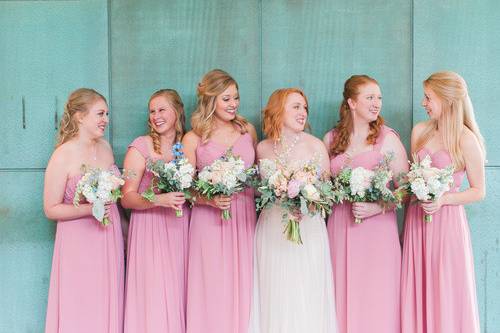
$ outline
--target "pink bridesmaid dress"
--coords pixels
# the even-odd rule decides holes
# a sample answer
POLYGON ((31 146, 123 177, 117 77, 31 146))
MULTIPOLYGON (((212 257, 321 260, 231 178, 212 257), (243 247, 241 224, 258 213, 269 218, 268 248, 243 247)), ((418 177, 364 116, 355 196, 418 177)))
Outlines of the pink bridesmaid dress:
MULTIPOLYGON (((111 209, 111 224, 105 227, 91 216, 58 222, 55 240, 45 329, 45 333, 123 333, 123 327, 124 246, 119 213, 115 203, 111 209)), ((68 179, 64 196, 64 204, 72 204, 76 186, 81 177, 80 175, 68 179)), ((113 164, 112 169, 115 173, 120 174, 118 168, 113 164)))
MULTIPOLYGON (((189 219, 189 209, 184 208, 183 217, 176 217, 173 208, 156 207, 151 209, 141 210, 132 210, 129 230, 124 329, 124 333, 185 333, 186 280, 189 219)), ((129 149, 135 149, 146 159, 150 158, 146 137, 138 137, 129 145, 129 149)), ((149 187, 152 179, 152 173, 145 170, 137 192, 142 193, 149 187)))
MULTIPOLYGON (((402 314, 402 333, 480 333, 480 328, 475 286, 473 255, 469 229, 463 205, 451 205, 443 206, 433 216, 432 222, 428 223, 424 222, 424 212, 418 203, 411 203, 407 211, 404 234, 401 294, 402 314)), ((433 167, 444 168, 452 163, 450 156, 447 151, 441 150, 431 153, 428 149, 424 148, 418 152, 419 159, 423 159, 427 154, 431 157, 433 167)), ((454 183, 451 192, 458 191, 465 175, 464 171, 454 172, 454 183)))
MULTIPOLYGON (((400 333, 400 285, 401 251, 398 232, 397 218, 394 211, 390 211, 367 218, 360 224, 355 224, 351 203, 346 202, 335 206, 333 211, 328 220, 327 227, 330 243, 330 248, 334 278, 336 309, 339 329, 340 333, 365 333, 369 332, 386 333, 400 333)), ((390 132, 397 133, 384 125, 379 136, 371 151, 361 153, 351 158, 343 154, 337 155, 331 159, 331 171, 334 176, 345 166, 373 169, 382 159, 383 155, 380 151, 386 135, 390 132)), ((331 141, 334 132, 329 133, 331 141)))
MULTIPOLYGON (((187 333, 243 333, 248 331, 252 288, 253 249, 256 215, 253 189, 248 189, 243 192, 234 195, 231 204, 231 220, 225 221, 221 219, 221 210, 205 205, 195 205, 192 210, 190 230, 188 284, 187 317, 187 333)), ((228 148, 210 140, 206 143, 198 146, 196 150, 197 167, 198 171, 224 154, 228 148)), ((255 154, 252 137, 247 133, 240 136, 233 146, 233 153, 240 156, 244 160, 246 168, 254 164, 255 154)))

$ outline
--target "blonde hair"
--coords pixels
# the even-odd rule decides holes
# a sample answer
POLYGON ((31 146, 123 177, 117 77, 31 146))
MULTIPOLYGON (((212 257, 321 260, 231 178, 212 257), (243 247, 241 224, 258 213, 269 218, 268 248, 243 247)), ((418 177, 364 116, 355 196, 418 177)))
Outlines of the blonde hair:
MULTIPOLYGON (((213 129, 214 117, 216 106, 216 98, 226 90, 229 86, 234 85, 238 90, 238 83, 226 72, 219 69, 215 69, 205 74, 197 88, 197 95, 198 97, 197 106, 191 118, 191 125, 194 133, 201 137, 202 142, 206 142, 211 134, 213 129)), ((242 134, 247 132, 248 121, 237 113, 235 117, 231 122, 238 127, 239 127, 242 134)))
MULTIPOLYGON (((298 88, 282 88, 274 91, 269 98, 268 102, 266 106, 262 111, 263 119, 263 131, 266 137, 274 140, 278 140, 281 134, 281 128, 283 124, 283 117, 284 117, 286 101, 289 96, 294 93, 300 94, 304 99, 308 106, 308 101, 306 96, 302 90, 298 88)), ((306 122, 306 128, 309 128, 309 124, 306 122)))
MULTIPOLYGON (((162 89, 155 92, 150 98, 148 102, 148 107, 153 99, 159 96, 164 97, 174 110, 176 115, 175 129, 176 133, 175 141, 177 142, 181 140, 183 135, 185 131, 185 122, 184 105, 181 98, 176 90, 170 89, 162 89)), ((161 149, 160 138, 159 134, 155 131, 148 116, 149 136, 151 137, 153 144, 153 148, 156 153, 162 155, 161 149)))
POLYGON ((92 89, 86 88, 81 88, 72 92, 69 96, 65 106, 63 115, 60 123, 56 145, 58 147, 76 136, 77 136, 79 130, 78 125, 78 119, 75 118, 77 114, 84 116, 88 113, 91 106, 100 99, 104 101, 107 105, 107 102, 103 95, 92 89))
POLYGON ((442 108, 440 117, 437 120, 433 119, 427 121, 421 136, 417 139, 416 146, 416 151, 422 149, 425 145, 439 129, 445 148, 450 154, 454 166, 456 170, 462 170, 465 166, 465 161, 460 148, 460 138, 463 132, 464 126, 471 130, 478 140, 484 159, 486 158, 486 151, 483 138, 475 119, 473 108, 468 92, 467 85, 464 79, 457 73, 450 71, 442 71, 433 74, 423 82, 424 87, 431 89, 441 101, 442 108))
MULTIPOLYGON (((345 152, 350 142, 350 137, 353 131, 353 117, 350 109, 349 108, 348 99, 354 99, 359 95, 361 86, 371 83, 378 85, 378 82, 374 79, 366 75, 353 75, 344 83, 343 99, 339 109, 339 120, 334 128, 335 134, 332 139, 329 149, 330 156, 336 156, 345 152)), ((371 145, 375 143, 381 131, 381 129, 384 124, 384 119, 379 115, 376 120, 369 123, 369 133, 366 139, 366 143, 371 145)))

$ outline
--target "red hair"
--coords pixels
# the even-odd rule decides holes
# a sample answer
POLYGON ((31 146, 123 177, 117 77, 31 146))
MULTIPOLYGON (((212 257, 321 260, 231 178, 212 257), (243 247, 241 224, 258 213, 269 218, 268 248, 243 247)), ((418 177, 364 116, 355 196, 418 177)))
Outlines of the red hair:
MULTIPOLYGON (((285 107, 286 101, 289 96, 294 93, 300 94, 304 99, 308 106, 308 101, 306 96, 302 90, 298 88, 282 88, 274 91, 269 98, 268 102, 266 106, 262 111, 263 119, 263 131, 266 137, 271 139, 276 140, 280 137, 281 133, 281 128, 283 124, 283 116, 285 111, 285 107)), ((307 122, 306 127, 309 128, 309 124, 307 122)))
MULTIPOLYGON (((359 93, 360 87, 370 83, 379 84, 376 80, 366 75, 353 75, 344 83, 343 99, 339 111, 340 118, 337 124, 334 128, 334 134, 329 149, 330 156, 336 156, 345 152, 350 142, 350 137, 353 131, 353 117, 349 108, 348 100, 356 98, 359 93)), ((375 121, 370 122, 369 127, 369 133, 366 139, 366 143, 371 145, 375 143, 380 133, 381 129, 384 124, 384 119, 379 115, 375 121)))

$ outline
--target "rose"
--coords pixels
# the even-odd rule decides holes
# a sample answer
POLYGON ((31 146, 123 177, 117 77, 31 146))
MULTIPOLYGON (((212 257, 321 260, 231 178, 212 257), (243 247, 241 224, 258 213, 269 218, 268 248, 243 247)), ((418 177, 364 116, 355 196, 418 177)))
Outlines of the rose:
POLYGON ((288 197, 292 199, 296 197, 299 194, 300 190, 300 182, 296 180, 292 180, 288 183, 288 187, 287 191, 288 197))
POLYGON ((308 185, 305 185, 301 192, 307 200, 312 201, 319 201, 320 199, 320 194, 314 185, 310 184, 306 184, 308 185))

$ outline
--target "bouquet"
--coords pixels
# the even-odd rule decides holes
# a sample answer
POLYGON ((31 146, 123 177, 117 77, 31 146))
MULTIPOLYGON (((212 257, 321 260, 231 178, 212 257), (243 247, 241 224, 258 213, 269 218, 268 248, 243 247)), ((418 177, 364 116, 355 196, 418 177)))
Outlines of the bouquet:
POLYGON ((121 187, 124 183, 124 176, 116 176, 111 170, 103 170, 99 168, 93 168, 83 165, 82 166, 82 171, 84 174, 77 184, 73 201, 74 206, 78 207, 83 195, 87 202, 92 203, 92 215, 104 226, 109 225, 110 221, 108 217, 105 217, 105 204, 115 202, 122 197, 121 187))
POLYGON ((323 180, 320 174, 318 166, 311 162, 305 164, 301 167, 293 170, 280 166, 272 160, 266 159, 260 160, 260 168, 261 180, 256 186, 261 195, 256 201, 258 211, 268 207, 277 202, 284 209, 283 220, 285 224, 284 234, 288 240, 298 244, 302 244, 299 224, 303 215, 313 216, 319 212, 324 219, 331 212, 331 208, 334 202, 334 195, 332 191, 332 184, 330 180, 323 180))
MULTIPOLYGON (((151 172, 154 176, 150 186, 142 195, 148 201, 153 202, 155 198, 155 189, 157 189, 161 192, 165 193, 172 192, 182 192, 187 199, 192 198, 188 189, 192 186, 194 173, 194 168, 184 156, 182 149, 183 148, 182 144, 178 142, 172 146, 172 153, 174 157, 169 163, 162 160, 155 160, 157 161, 147 160, 146 169, 151 172)), ((177 217, 182 217, 184 212, 180 209, 175 211, 177 217)))
MULTIPOLYGON (((199 173, 194 187, 198 192, 209 200, 218 195, 223 195, 230 196, 235 193, 242 192, 251 182, 257 171, 256 168, 245 168, 244 161, 238 156, 233 155, 232 148, 229 148, 224 155, 217 159, 210 165, 204 167, 199 173)), ((222 218, 228 221, 231 217, 229 210, 222 210, 222 218)))
MULTIPOLYGON (((390 167, 390 163, 393 158, 393 154, 386 154, 377 166, 372 170, 361 167, 354 168, 346 167, 341 170, 333 179, 333 190, 336 203, 341 203, 345 200, 351 202, 378 202, 384 205, 393 203, 400 207, 402 199, 401 191, 391 191, 389 185, 393 175, 390 167)), ((355 218, 354 222, 358 224, 363 222, 361 218, 355 218)))
MULTIPOLYGON (((421 201, 433 201, 438 199, 446 192, 450 190, 450 188, 453 184, 453 177, 454 169, 452 165, 442 169, 431 167, 432 160, 430 156, 426 154, 425 158, 418 162, 418 155, 413 155, 414 162, 410 164, 410 170, 406 176, 406 182, 400 187, 404 190, 413 194, 421 201)), ((432 222, 432 215, 426 215, 424 217, 424 222, 432 222)))

